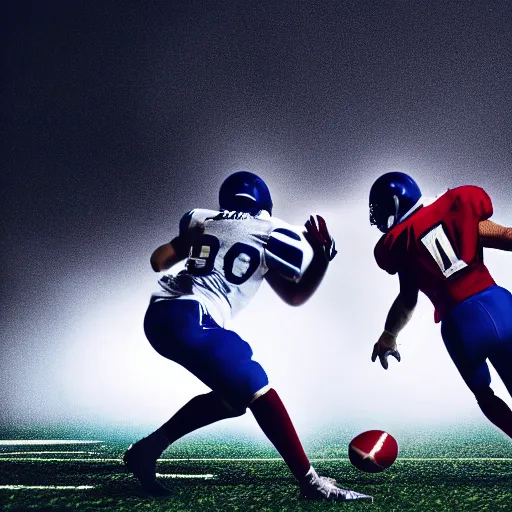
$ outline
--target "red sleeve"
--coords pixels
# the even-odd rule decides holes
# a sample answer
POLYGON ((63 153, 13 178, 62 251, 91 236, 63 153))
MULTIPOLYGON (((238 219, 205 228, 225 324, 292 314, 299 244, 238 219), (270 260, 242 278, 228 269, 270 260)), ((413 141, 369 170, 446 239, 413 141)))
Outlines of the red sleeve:
POLYGON ((392 275, 396 274, 398 270, 392 254, 391 249, 387 246, 386 241, 386 235, 384 235, 375 246, 374 253, 375 259, 379 267, 387 272, 392 275))
POLYGON ((481 221, 486 220, 492 216, 493 210, 492 202, 488 194, 482 188, 475 186, 463 186, 456 189, 462 199, 469 202, 471 204, 474 215, 481 221))

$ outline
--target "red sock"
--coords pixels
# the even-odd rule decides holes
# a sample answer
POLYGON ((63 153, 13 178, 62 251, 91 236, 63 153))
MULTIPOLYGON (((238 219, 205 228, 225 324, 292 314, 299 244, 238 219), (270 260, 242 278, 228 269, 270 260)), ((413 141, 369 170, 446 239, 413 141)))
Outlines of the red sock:
POLYGON ((249 406, 252 411, 255 418, 262 430, 275 447, 282 457, 294 476, 299 480, 303 479, 310 468, 310 463, 306 455, 290 418, 284 405, 276 391, 271 389, 267 392, 258 398, 249 406))

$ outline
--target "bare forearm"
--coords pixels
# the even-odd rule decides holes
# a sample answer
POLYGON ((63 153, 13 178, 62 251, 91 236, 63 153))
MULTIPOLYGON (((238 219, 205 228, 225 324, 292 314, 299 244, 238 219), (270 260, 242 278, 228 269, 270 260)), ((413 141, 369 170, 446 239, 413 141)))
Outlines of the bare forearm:
POLYGON ((512 251, 512 227, 505 227, 491 221, 488 220, 479 222, 479 230, 480 242, 483 247, 499 249, 499 250, 512 251))
POLYGON ((315 292, 324 278, 328 266, 328 262, 323 254, 319 250, 315 255, 310 265, 299 282, 295 286, 296 293, 300 304, 306 302, 315 292))
POLYGON ((407 324, 411 318, 415 308, 415 304, 407 304, 400 293, 392 305, 389 311, 385 324, 385 330, 396 336, 407 324))
POLYGON ((167 243, 157 248, 152 254, 150 258, 150 262, 152 269, 156 272, 165 271, 182 259, 177 252, 171 243, 167 243))
POLYGON ((298 306, 303 304, 313 295, 325 276, 328 265, 326 258, 321 254, 316 253, 310 265, 299 282, 295 282, 287 280, 275 272, 269 271, 265 277, 268 283, 279 296, 288 304, 294 306, 298 306))

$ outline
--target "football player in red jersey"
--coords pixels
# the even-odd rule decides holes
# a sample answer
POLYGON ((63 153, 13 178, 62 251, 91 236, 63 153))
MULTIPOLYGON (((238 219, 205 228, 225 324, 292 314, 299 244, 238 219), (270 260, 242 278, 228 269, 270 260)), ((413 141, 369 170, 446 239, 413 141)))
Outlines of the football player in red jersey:
POLYGON ((399 274, 400 292, 389 311, 384 330, 373 349, 372 362, 378 359, 386 370, 390 354, 400 361, 400 355, 396 347, 397 335, 410 319, 415 308, 419 290, 427 295, 435 307, 435 322, 441 322, 441 332, 446 348, 465 382, 475 396, 484 416, 512 438, 512 410, 492 391, 487 359, 492 363, 512 396, 512 294, 495 283, 483 261, 483 247, 512 251, 512 228, 506 228, 488 220, 493 214, 492 200, 483 189, 475 186, 463 186, 451 189, 434 199, 424 198, 416 182, 406 174, 392 171, 375 180, 370 192, 370 223, 378 227, 384 234, 376 245, 374 254, 378 265, 391 274, 399 274))

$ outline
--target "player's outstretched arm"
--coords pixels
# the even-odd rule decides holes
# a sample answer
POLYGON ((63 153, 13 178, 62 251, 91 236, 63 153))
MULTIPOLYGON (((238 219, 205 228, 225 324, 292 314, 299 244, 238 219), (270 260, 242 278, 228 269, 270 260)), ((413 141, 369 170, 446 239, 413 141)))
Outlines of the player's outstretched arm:
POLYGON ((479 222, 479 230, 480 242, 484 248, 492 248, 509 251, 512 251, 512 227, 505 227, 489 220, 479 222))
POLYGON ((271 270, 264 276, 271 287, 283 301, 292 306, 299 306, 303 304, 314 294, 324 277, 330 261, 334 258, 337 253, 334 241, 328 231, 325 221, 322 217, 318 216, 316 221, 312 216, 305 224, 306 230, 305 237, 313 249, 313 258, 311 263, 302 277, 298 282, 291 281, 281 276, 278 272, 271 270))
POLYGON ((378 357, 383 368, 388 369, 388 362, 387 358, 391 355, 400 361, 400 355, 396 347, 396 339, 399 333, 409 321, 416 307, 419 289, 413 280, 403 274, 399 274, 400 284, 400 292, 390 308, 385 324, 385 328, 379 339, 375 344, 373 350, 371 359, 374 363, 378 357))

